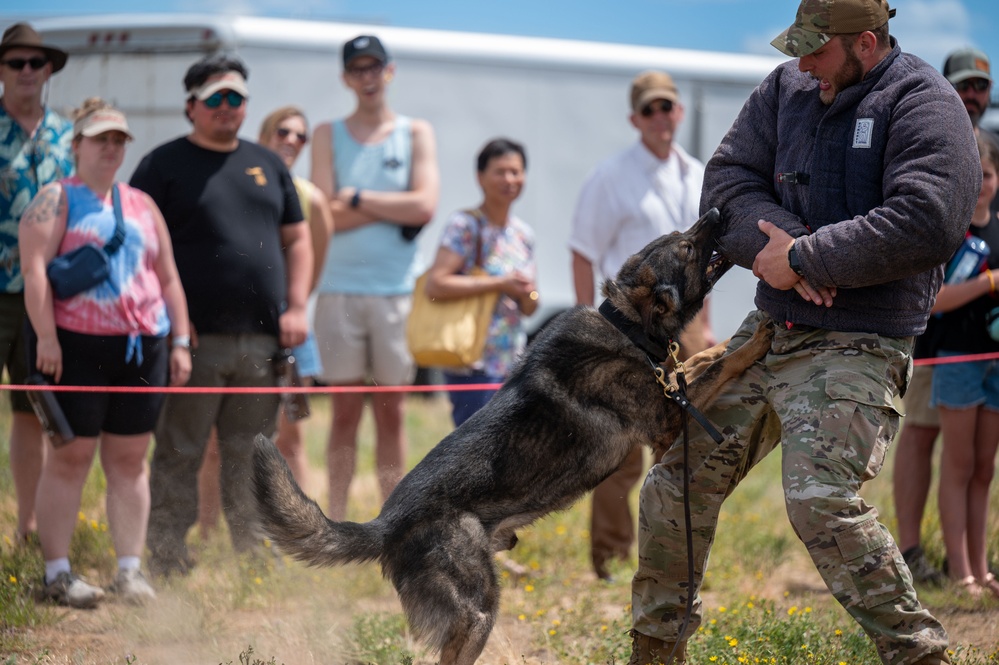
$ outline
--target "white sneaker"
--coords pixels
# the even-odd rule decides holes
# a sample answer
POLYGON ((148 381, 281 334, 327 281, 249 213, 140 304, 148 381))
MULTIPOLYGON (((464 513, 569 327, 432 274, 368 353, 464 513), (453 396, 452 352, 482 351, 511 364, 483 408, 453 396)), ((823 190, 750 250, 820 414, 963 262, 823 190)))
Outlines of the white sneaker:
POLYGON ((114 583, 109 590, 117 595, 126 602, 139 605, 156 600, 156 593, 140 570, 136 569, 119 570, 114 583))
POLYGON ((89 584, 81 578, 70 572, 65 571, 58 574, 53 582, 44 584, 41 594, 42 600, 51 600, 63 605, 75 608, 84 609, 94 608, 105 596, 103 589, 89 584))

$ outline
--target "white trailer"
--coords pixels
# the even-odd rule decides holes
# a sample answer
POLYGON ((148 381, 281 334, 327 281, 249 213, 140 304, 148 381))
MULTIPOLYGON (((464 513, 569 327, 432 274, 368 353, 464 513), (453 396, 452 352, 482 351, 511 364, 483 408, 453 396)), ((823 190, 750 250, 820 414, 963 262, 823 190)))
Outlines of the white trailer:
MULTIPOLYGON (((238 54, 249 67, 250 102, 242 136, 254 140, 263 116, 282 104, 302 106, 313 124, 349 113, 354 99, 340 81, 340 50, 343 43, 357 34, 379 34, 397 64, 397 75, 390 88, 391 105, 399 112, 431 121, 436 130, 442 181, 440 206, 433 222, 419 238, 422 261, 430 262, 444 221, 451 211, 477 203, 479 194, 474 176, 474 157, 488 139, 504 135, 524 143, 528 152, 528 185, 515 211, 536 230, 542 308, 530 322, 533 328, 574 303, 567 238, 572 213, 582 181, 599 160, 637 139, 627 119, 629 83, 637 72, 654 67, 670 72, 676 81, 688 112, 678 140, 689 152, 705 161, 712 153, 750 92, 780 62, 779 58, 637 46, 261 17, 135 14, 42 19, 32 22, 46 40, 70 52, 69 64, 51 82, 49 104, 65 111, 89 96, 99 95, 125 110, 137 141, 130 146, 121 175, 126 179, 147 150, 190 129, 183 115, 183 76, 188 66, 205 53, 222 50, 238 54)), ((734 268, 716 287, 711 311, 717 335, 728 336, 751 306, 755 279, 746 271, 734 268)), ((307 177, 309 158, 304 154, 295 169, 307 177)))

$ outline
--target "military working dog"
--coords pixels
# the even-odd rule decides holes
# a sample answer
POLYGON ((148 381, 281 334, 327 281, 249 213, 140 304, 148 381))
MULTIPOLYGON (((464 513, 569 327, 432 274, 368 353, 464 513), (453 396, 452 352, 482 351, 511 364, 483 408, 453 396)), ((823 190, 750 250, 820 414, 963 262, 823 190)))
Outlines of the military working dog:
MULTIPOLYGON (((648 353, 620 330, 629 328, 654 345, 668 345, 699 310, 708 291, 731 264, 716 257, 713 231, 719 222, 718 211, 708 212, 689 231, 660 237, 629 259, 614 280, 605 281, 602 292, 616 311, 617 326, 594 308, 577 307, 556 318, 528 348, 524 357, 489 403, 428 453, 387 498, 379 516, 365 524, 332 521, 301 492, 276 448, 263 436, 256 438, 254 483, 264 528, 280 549, 309 564, 326 566, 377 559, 398 593, 414 634, 441 652, 441 665, 472 665, 483 650, 496 618, 500 593, 493 553, 515 546, 516 530, 551 512, 566 508, 616 470, 635 445, 649 445, 658 459, 681 431, 681 408, 665 396, 648 353)), ((731 379, 739 375, 766 352, 773 331, 762 327, 748 343, 726 355, 722 344, 687 361, 688 397, 697 409, 706 409, 731 379)))

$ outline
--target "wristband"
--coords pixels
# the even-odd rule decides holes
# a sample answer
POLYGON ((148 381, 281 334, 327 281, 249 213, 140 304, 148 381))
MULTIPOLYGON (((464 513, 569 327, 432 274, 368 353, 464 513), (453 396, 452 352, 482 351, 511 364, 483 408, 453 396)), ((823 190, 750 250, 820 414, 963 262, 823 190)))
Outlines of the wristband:
POLYGON ((989 294, 993 296, 996 292, 996 283, 991 270, 986 269, 985 273, 988 279, 990 285, 990 289, 989 294))
POLYGON ((180 348, 191 349, 191 339, 189 335, 177 335, 172 338, 171 344, 172 348, 180 348))
POLYGON ((353 195, 350 202, 350 209, 357 209, 359 206, 361 201, 360 197, 361 193, 361 189, 357 189, 353 195))

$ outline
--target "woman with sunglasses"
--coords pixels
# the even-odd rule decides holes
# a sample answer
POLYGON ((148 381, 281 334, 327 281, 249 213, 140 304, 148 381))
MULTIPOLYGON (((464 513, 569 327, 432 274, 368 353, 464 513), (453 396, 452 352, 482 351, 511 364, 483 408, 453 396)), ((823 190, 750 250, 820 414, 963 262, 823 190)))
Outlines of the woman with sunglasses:
MULTIPOLYGON (((258 143, 278 153, 290 171, 308 141, 308 123, 303 111, 296 106, 286 106, 275 110, 266 117, 261 126, 258 143)), ((333 219, 328 200, 321 190, 305 178, 293 176, 294 184, 309 228, 312 241, 313 263, 312 289, 317 285, 330 236, 333 231, 333 219)), ((220 456, 214 434, 208 445, 199 475, 199 524, 202 534, 208 534, 217 523, 220 510, 219 477, 220 456)), ((300 419, 291 420, 283 407, 279 419, 276 443, 300 487, 305 488, 307 467, 300 419)), ((318 349, 311 327, 305 342, 292 351, 298 373, 306 384, 310 384, 321 368, 318 349)), ((314 305, 314 295, 310 300, 310 312, 314 305)))
MULTIPOLYGON (((17 23, 6 29, 0 42, 0 83, 3 93, 0 103, 0 258, 0 334, 0 363, 6 367, 12 383, 23 384, 27 374, 23 333, 25 316, 22 275, 17 240, 18 225, 27 204, 45 184, 70 175, 73 169, 71 142, 73 124, 44 105, 44 94, 50 77, 66 65, 67 53, 44 44, 39 34, 27 23, 17 23)), ((15 539, 20 545, 36 540, 35 499, 39 475, 44 461, 45 447, 41 427, 23 391, 11 392, 10 466, 16 492, 18 513, 15 539)))
MULTIPOLYGON (((185 295, 178 274, 166 225, 157 207, 146 194, 114 180, 131 136, 124 114, 99 99, 91 98, 75 113, 72 148, 76 161, 76 175, 45 186, 27 209, 18 230, 25 278, 25 304, 36 342, 29 345, 30 366, 53 384, 103 387, 184 385, 190 375, 189 324, 185 295), (117 251, 107 253, 111 272, 104 282, 66 298, 55 298, 46 270, 53 258, 88 244, 102 248, 120 233, 124 234, 117 251)), ((128 602, 146 602, 156 595, 139 569, 151 503, 146 458, 152 430, 165 399, 161 392, 59 392, 54 395, 76 437, 58 448, 50 446, 40 478, 37 501, 39 535, 45 561, 44 598, 73 607, 93 607, 104 597, 104 591, 72 573, 68 557, 83 487, 98 447, 107 485, 107 515, 119 569, 112 589, 128 602)))
MULTIPOLYGON (((448 299, 493 292, 500 294, 490 326, 482 358, 470 367, 443 372, 448 385, 490 384, 503 382, 527 343, 522 319, 536 311, 539 303, 536 282, 537 269, 534 257, 534 234, 531 228, 511 212, 512 205, 522 193, 525 180, 526 156, 523 146, 512 140, 501 138, 488 142, 477 157, 477 178, 484 198, 477 208, 454 213, 447 223, 435 261, 428 274, 427 295, 433 298, 448 299), (477 264, 486 274, 470 274, 477 264)), ((486 403, 496 389, 449 391, 454 425, 459 426, 486 403)))

